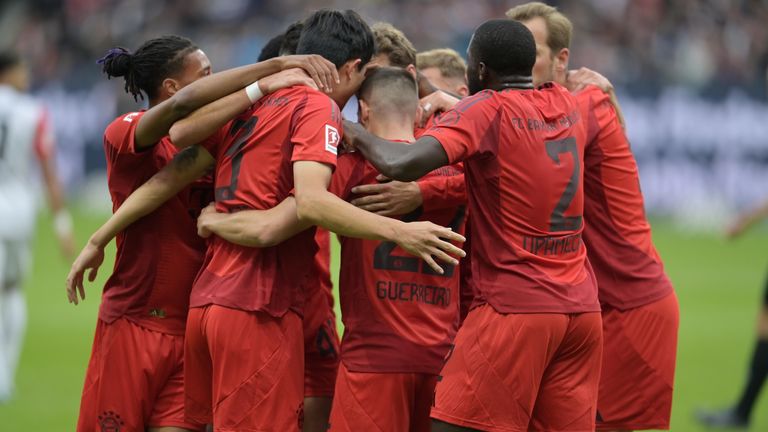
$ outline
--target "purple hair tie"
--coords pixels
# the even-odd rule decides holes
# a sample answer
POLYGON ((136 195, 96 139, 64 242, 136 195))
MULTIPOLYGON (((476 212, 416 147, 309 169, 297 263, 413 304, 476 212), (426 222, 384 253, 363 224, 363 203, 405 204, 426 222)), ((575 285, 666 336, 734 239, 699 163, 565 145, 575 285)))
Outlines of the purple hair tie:
POLYGON ((126 55, 130 56, 132 54, 127 49, 121 47, 111 48, 107 53, 107 54, 98 60, 97 59, 97 64, 103 64, 107 61, 111 59, 120 55, 126 55))

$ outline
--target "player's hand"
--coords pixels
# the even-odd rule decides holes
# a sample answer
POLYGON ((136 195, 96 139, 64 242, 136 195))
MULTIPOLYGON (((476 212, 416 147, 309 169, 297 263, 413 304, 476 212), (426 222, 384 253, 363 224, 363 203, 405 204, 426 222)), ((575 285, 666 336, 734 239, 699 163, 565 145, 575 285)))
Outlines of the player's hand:
POLYGON ((319 55, 292 55, 288 56, 278 57, 281 61, 281 69, 284 70, 295 68, 299 68, 305 71, 316 84, 316 88, 326 92, 331 92, 336 84, 340 83, 338 72, 336 66, 331 62, 319 55))
POLYGON ((412 212, 421 205, 423 201, 420 188, 416 182, 407 182, 393 181, 382 175, 378 175, 377 180, 384 183, 361 185, 352 188, 352 193, 360 195, 365 195, 351 201, 352 204, 364 210, 384 216, 403 215, 412 212))
POLYGON ((89 270, 88 279, 91 283, 95 280, 98 270, 104 259, 104 249, 91 241, 89 241, 74 262, 67 277, 66 284, 67 295, 70 303, 79 304, 78 293, 81 300, 85 300, 85 292, 83 284, 83 279, 86 271, 89 270))
POLYGON ((463 243, 466 239, 461 235, 448 228, 442 227, 429 222, 412 222, 402 224, 394 240, 397 244, 409 253, 423 259, 437 274, 444 274, 443 269, 437 264, 436 259, 451 265, 458 265, 458 260, 451 256, 466 257, 466 252, 449 242, 453 241, 463 243))
POLYGON ((569 91, 579 91, 590 85, 594 85, 601 89, 603 92, 608 93, 612 92, 614 88, 610 81, 605 77, 599 73, 587 68, 583 67, 577 70, 572 70, 568 71, 565 84, 569 91))
POLYGON ((212 202, 206 207, 202 210, 197 220, 197 227, 198 235, 203 238, 208 238, 214 233, 210 228, 212 224, 220 214, 216 211, 215 207, 215 203, 212 202))
POLYGON ((447 111, 453 108, 459 101, 459 99, 450 95, 444 91, 438 90, 420 100, 420 105, 422 112, 420 127, 424 127, 428 119, 437 112, 447 111))
POLYGON ((301 69, 296 68, 284 70, 259 80, 259 86, 264 95, 270 94, 282 89, 298 85, 302 85, 317 89, 319 88, 314 80, 304 71, 301 69))
POLYGON ((422 98, 426 97, 438 90, 429 80, 424 74, 417 70, 417 81, 419 97, 422 98))

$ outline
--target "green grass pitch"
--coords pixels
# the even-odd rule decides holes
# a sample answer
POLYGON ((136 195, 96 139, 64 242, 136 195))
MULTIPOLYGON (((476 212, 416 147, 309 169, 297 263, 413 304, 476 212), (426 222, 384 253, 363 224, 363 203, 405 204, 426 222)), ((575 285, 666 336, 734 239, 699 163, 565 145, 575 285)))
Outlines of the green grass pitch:
MULTIPOLYGON (((735 398, 743 383, 754 334, 754 318, 758 308, 766 269, 768 232, 754 231, 741 240, 729 243, 713 235, 684 234, 663 223, 654 224, 656 243, 678 292, 681 308, 681 322, 672 431, 700 431, 692 419, 692 411, 699 406, 723 406, 735 398)), ((85 304, 75 307, 66 302, 64 283, 69 264, 60 257, 52 236, 49 219, 43 215, 34 248, 34 267, 25 284, 29 307, 29 322, 26 342, 17 381, 17 395, 9 404, 0 406, 0 431, 73 431, 75 426, 84 374, 90 351, 101 287, 109 274, 114 253, 112 248, 95 284, 88 284, 85 304)), ((106 217, 78 211, 75 215, 79 246, 106 217)), ((752 431, 768 431, 768 398, 762 397, 756 410, 752 431)), ((336 254, 333 266, 339 266, 336 254)))

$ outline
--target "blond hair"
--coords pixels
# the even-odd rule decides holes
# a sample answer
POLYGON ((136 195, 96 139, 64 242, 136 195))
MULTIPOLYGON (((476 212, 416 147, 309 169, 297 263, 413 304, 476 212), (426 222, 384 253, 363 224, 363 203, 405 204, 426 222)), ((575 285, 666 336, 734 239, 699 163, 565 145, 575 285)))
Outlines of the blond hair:
POLYGON ((571 40, 573 27, 569 19, 554 7, 540 2, 529 2, 512 8, 507 11, 506 16, 510 19, 518 21, 528 21, 535 18, 542 18, 545 22, 548 33, 547 44, 554 55, 558 53, 565 48, 569 48, 571 40))
POLYGON ((416 59, 416 65, 418 69, 437 68, 444 78, 465 80, 466 64, 463 58, 455 50, 447 48, 442 48, 422 52, 417 54, 416 59))
POLYGON ((380 22, 373 25, 371 29, 373 33, 376 46, 376 55, 384 54, 388 57, 391 66, 404 68, 411 64, 415 65, 416 61, 416 51, 413 45, 400 30, 388 23, 384 22, 380 22))

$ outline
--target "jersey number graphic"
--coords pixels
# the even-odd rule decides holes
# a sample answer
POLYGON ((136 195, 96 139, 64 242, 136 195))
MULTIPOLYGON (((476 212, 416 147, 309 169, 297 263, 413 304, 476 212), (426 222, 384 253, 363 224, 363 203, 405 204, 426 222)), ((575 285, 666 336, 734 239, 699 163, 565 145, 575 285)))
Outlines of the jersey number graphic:
POLYGON ((8 131, 8 127, 6 123, 4 122, 0 122, 0 159, 4 158, 8 131))
MULTIPOLYGON (((447 264, 439 263, 445 272, 441 275, 425 264, 421 265, 420 269, 420 258, 412 256, 404 257, 390 255, 398 245, 394 242, 386 241, 380 244, 374 251, 374 268, 381 270, 416 272, 420 271, 424 274, 450 277, 453 275, 455 267, 447 264)), ((460 205, 451 221, 450 227, 456 232, 463 222, 465 217, 465 207, 460 205)), ((402 217, 402 221, 407 223, 417 221, 423 212, 423 207, 421 206, 412 212, 402 217)))
POLYGON ((239 119, 235 121, 230 129, 229 134, 231 136, 237 135, 237 139, 231 144, 224 157, 231 157, 231 176, 230 185, 216 188, 215 193, 216 202, 234 198, 238 183, 239 172, 244 154, 242 148, 248 139, 253 134, 258 118, 254 116, 246 120, 239 119))
POLYGON ((567 153, 571 153, 574 163, 574 169, 571 177, 563 193, 551 215, 550 220, 550 232, 572 231, 577 230, 582 227, 582 216, 565 216, 564 213, 569 207, 576 194, 579 183, 580 173, 580 164, 576 139, 573 137, 568 137, 561 140, 549 141, 545 142, 546 152, 555 164, 560 165, 560 154, 567 153))

